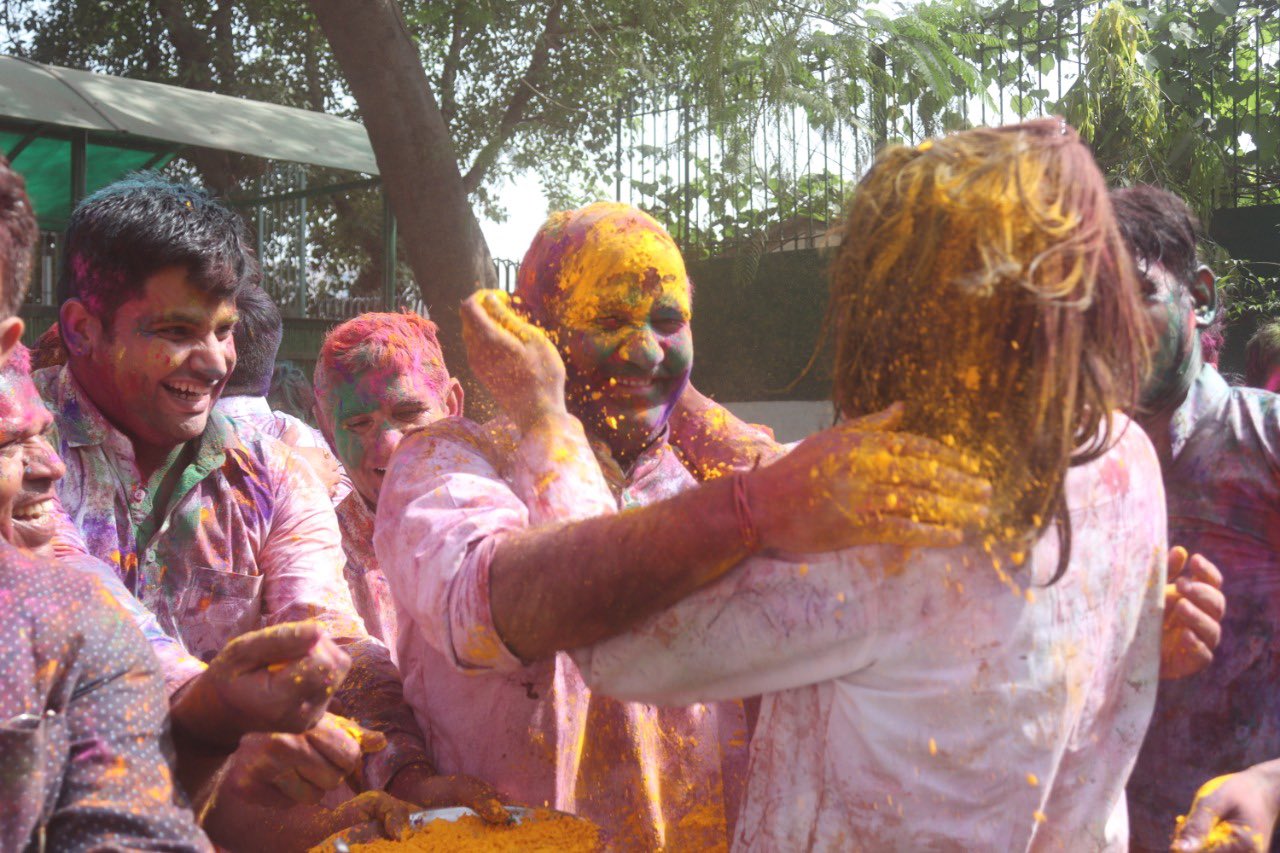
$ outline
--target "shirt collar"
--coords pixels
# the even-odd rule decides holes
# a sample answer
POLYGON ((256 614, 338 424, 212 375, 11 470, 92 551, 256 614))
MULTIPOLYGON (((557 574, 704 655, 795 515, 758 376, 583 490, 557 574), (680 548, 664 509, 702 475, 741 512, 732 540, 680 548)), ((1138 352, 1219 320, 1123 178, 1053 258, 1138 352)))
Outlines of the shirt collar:
POLYGON ((669 450, 669 424, 664 426, 658 437, 636 457, 629 470, 624 471, 613 455, 607 443, 591 433, 587 433, 588 441, 605 476, 606 482, 616 491, 633 486, 660 466, 669 450))
MULTIPOLYGON (((57 419, 61 439, 70 447, 102 445, 113 439, 129 444, 129 439, 113 425, 91 400, 76 379, 68 364, 57 368, 45 369, 59 371, 53 382, 52 401, 57 419)), ((199 443, 193 464, 208 471, 220 466, 227 450, 239 444, 238 436, 230 419, 215 408, 209 415, 205 430, 198 439, 199 443)))
POLYGON ((48 368, 37 372, 37 379, 42 379, 47 373, 53 373, 51 401, 57 421, 61 439, 70 447, 98 445, 105 443, 112 432, 116 432, 110 423, 82 389, 68 365, 48 368))
POLYGON ((1217 370, 1212 365, 1205 363, 1190 387, 1186 398, 1175 412, 1170 423, 1171 452, 1174 457, 1178 455, 1197 423, 1208 415, 1223 408, 1229 400, 1231 392, 1230 387, 1217 370))

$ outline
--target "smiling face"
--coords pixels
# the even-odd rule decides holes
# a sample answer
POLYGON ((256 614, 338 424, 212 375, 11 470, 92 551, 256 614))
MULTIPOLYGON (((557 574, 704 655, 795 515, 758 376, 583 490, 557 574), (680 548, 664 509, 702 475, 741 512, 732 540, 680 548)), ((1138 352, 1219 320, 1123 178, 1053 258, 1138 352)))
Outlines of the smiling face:
POLYGON ((322 428, 359 494, 372 506, 376 505, 389 459, 407 432, 445 417, 460 415, 462 410, 462 392, 457 380, 451 379, 442 391, 422 372, 389 375, 383 371, 368 371, 353 379, 335 382, 317 403, 322 409, 320 419, 322 428))
POLYGON ((693 358, 691 328, 691 289, 681 255, 670 237, 655 226, 638 225, 634 219, 605 219, 594 224, 580 247, 562 261, 558 292, 547 312, 566 365, 568 406, 591 430, 606 440, 621 459, 632 458, 658 436, 689 379, 693 358))
POLYGON ((186 269, 171 266, 148 277, 140 296, 120 305, 107 329, 76 300, 64 305, 61 325, 71 354, 70 363, 78 381, 105 416, 132 440, 141 457, 144 451, 163 454, 203 433, 211 409, 236 362, 232 333, 236 318, 235 300, 210 296, 189 280, 186 269))
POLYGON ((53 421, 29 377, 8 372, 0 376, 0 535, 11 544, 46 553, 55 529, 53 512, 55 496, 54 485, 66 471, 44 434, 53 421))

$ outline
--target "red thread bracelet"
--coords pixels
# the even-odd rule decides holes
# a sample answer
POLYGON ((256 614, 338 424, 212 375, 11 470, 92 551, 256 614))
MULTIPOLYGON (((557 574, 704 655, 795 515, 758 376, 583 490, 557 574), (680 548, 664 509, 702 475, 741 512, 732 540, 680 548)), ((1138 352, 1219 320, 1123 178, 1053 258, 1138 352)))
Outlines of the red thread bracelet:
POLYGON ((735 514, 738 521, 742 541, 748 552, 753 553, 760 547, 759 533, 752 516, 748 498, 746 475, 740 472, 733 475, 733 497, 735 514))

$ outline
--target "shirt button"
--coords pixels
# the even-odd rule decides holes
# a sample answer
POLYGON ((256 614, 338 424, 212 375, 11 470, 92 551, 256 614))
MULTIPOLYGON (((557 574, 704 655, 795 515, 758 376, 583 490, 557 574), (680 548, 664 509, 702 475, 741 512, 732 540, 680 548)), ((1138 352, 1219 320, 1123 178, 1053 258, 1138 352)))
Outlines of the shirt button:
POLYGON ((140 503, 146 498, 146 491, 140 487, 135 489, 132 496, 132 500, 135 502, 140 503))

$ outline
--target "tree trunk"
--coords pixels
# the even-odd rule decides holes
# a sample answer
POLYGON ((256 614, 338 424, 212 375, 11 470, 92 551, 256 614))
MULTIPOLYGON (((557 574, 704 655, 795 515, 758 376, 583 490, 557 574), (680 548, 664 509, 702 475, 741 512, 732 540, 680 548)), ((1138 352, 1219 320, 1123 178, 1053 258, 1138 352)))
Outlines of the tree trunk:
MULTIPOLYGON (((478 222, 468 200, 449 131, 427 79, 416 44, 406 28, 397 0, 309 0, 310 6, 328 40, 363 117, 411 269, 434 322, 440 327, 440 340, 452 374, 469 377, 461 335, 459 303, 476 288, 497 286, 496 272, 478 222)), ((467 381, 469 398, 477 396, 474 383, 467 381)))

